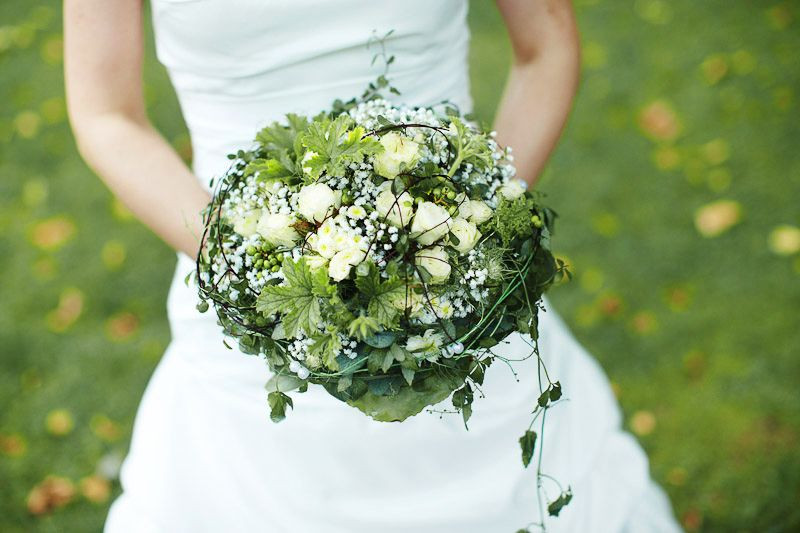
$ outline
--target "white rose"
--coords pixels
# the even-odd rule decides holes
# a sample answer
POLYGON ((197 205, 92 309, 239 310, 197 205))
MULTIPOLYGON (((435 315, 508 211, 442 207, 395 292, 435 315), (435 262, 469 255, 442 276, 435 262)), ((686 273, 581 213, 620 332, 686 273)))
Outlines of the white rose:
POLYGON ((493 211, 485 202, 478 200, 469 200, 470 210, 469 220, 475 224, 479 225, 491 219, 493 215, 493 211))
POLYGON ((509 200, 513 200, 523 195, 527 188, 526 183, 518 179, 511 179, 497 190, 504 197, 509 200))
POLYGON ((451 272, 451 266, 449 262, 449 257, 443 247, 439 246, 432 247, 423 249, 418 251, 415 255, 415 264, 424 268, 431 274, 432 278, 428 283, 435 284, 446 282, 451 272))
POLYGON ((412 336, 407 339, 406 348, 409 352, 420 354, 427 354, 438 353, 440 348, 444 341, 444 337, 442 333, 438 333, 433 329, 427 329, 422 336, 412 336))
POLYGON ((244 237, 249 237, 256 233, 258 222, 263 213, 262 209, 258 209, 247 212, 243 215, 239 216, 233 218, 233 226, 236 233, 244 237))
POLYGON ((265 211, 259 219, 257 225, 257 232, 266 240, 276 246, 292 247, 300 237, 296 230, 291 226, 295 221, 291 216, 283 214, 273 214, 265 211))
POLYGON ((473 223, 467 221, 461 218, 456 218, 453 222, 451 232, 458 239, 458 243, 451 241, 450 244, 452 246, 462 254, 465 254, 474 248, 481 236, 481 234, 473 223))
POLYGON ((303 217, 310 221, 320 222, 324 220, 333 206, 337 203, 336 193, 327 185, 322 183, 316 183, 302 187, 298 195, 298 210, 303 217))
POLYGON ((381 218, 396 226, 403 227, 407 225, 411 219, 413 214, 413 197, 407 192, 403 192, 398 199, 391 190, 391 182, 388 181, 381 185, 383 189, 376 198, 375 207, 381 218), (389 185, 384 188, 383 184, 389 185))
POLYGON ((471 215, 471 203, 470 199, 465 196, 467 195, 463 193, 459 193, 455 198, 455 202, 458 207, 458 216, 468 220, 471 215))
POLYGON ((413 219, 411 227, 411 237, 416 239, 422 245, 429 245, 436 241, 448 233, 450 224, 450 215, 444 208, 431 202, 425 202, 421 203, 418 207, 413 219))
POLYGON ((413 140, 394 132, 385 133, 379 141, 385 150, 379 154, 375 158, 374 166, 376 173, 389 179, 396 177, 401 171, 401 165, 407 170, 412 168, 419 158, 419 144, 413 140))
POLYGON ((336 253, 330 261, 328 269, 329 276, 336 281, 340 281, 346 278, 350 273, 353 266, 363 260, 365 255, 364 252, 358 249, 348 249, 336 253))

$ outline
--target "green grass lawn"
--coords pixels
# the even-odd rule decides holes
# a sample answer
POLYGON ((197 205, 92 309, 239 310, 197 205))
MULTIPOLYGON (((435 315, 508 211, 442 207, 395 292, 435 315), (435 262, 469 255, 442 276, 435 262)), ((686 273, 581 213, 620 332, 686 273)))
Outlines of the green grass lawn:
MULTIPOLYGON (((797 98, 800 85, 800 5, 795 1, 576 0, 583 37, 583 80, 574 115, 541 185, 561 215, 556 242, 559 253, 573 266, 575 281, 553 290, 554 301, 578 336, 603 364, 614 383, 629 426, 650 453, 653 476, 665 486, 687 531, 787 532, 800 530, 800 229, 800 129, 797 98)), ((126 449, 135 409, 150 374, 169 340, 165 301, 175 255, 121 208, 77 156, 64 115, 59 1, 6 0, 0 4, 0 382, 0 531, 99 531, 109 504, 119 488, 105 479, 126 449)), ((503 86, 510 51, 492 2, 474 0, 471 16, 473 92, 479 117, 489 122, 503 86)), ((169 82, 150 51, 146 70, 147 94, 154 122, 183 154, 188 141, 169 82)))

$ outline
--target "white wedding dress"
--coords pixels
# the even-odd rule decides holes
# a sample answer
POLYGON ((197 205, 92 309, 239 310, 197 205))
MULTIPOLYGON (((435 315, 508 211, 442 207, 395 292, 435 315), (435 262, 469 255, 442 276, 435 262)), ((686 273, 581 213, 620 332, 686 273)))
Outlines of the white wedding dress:
MULTIPOLYGON (((255 533, 510 533, 540 520, 534 468, 522 468, 518 440, 528 424, 538 394, 535 359, 516 364, 520 382, 499 362, 488 370, 482 398, 476 397, 468 432, 458 416, 423 413, 401 424, 377 423, 313 385, 306 394, 294 394, 295 407, 281 424, 271 423, 264 386, 270 375, 264 360, 226 349, 213 312, 196 312, 196 290, 183 284, 194 260, 180 253, 167 303, 172 339, 147 388, 136 416, 131 447, 121 471, 122 494, 112 505, 105 526, 106 533, 255 533)), ((465 0, 152 0, 158 57, 168 69, 192 137, 195 172, 204 185, 228 166, 227 154, 250 144, 258 128, 288 112, 314 113, 329 106, 334 98, 356 97, 382 69, 370 63, 375 50, 365 46, 371 35, 395 30, 386 43, 387 51, 397 57, 389 75, 406 103, 423 105, 450 99, 466 111, 471 107, 467 67, 468 34, 465 0)), ((552 377, 561 381, 566 399, 547 413, 544 440, 543 470, 574 490, 574 499, 557 518, 545 518, 549 532, 679 532, 665 495, 649 478, 647 458, 632 436, 622 430, 620 412, 605 375, 551 309, 541 317, 541 352, 552 377)), ((530 349, 518 334, 498 350, 509 358, 524 356, 530 349)), ((547 479, 544 486, 552 500, 559 492, 547 479)))

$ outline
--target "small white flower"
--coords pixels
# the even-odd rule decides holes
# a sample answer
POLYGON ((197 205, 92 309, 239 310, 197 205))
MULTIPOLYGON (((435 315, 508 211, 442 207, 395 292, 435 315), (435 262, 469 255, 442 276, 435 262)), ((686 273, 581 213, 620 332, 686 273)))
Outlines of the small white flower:
POLYGON ((428 283, 435 284, 439 284, 444 282, 449 278, 451 271, 451 266, 449 262, 449 257, 443 247, 439 246, 431 246, 433 247, 422 249, 415 254, 415 264, 424 268, 431 274, 432 278, 428 283))
POLYGON ((337 197, 333 190, 327 185, 323 183, 316 183, 302 187, 298 195, 298 211, 303 217, 310 221, 322 222, 330 212, 337 202, 337 197))
POLYGON ((304 256, 307 264, 311 270, 317 270, 321 268, 325 268, 328 264, 328 260, 324 257, 320 255, 309 254, 304 256))
POLYGON ((367 215, 366 210, 362 206, 358 205, 351 205, 347 210, 347 214, 350 218, 357 219, 364 219, 367 215))
POLYGON ((443 237, 449 232, 451 220, 448 212, 440 206, 431 202, 426 202, 421 203, 418 207, 413 219, 411 227, 411 237, 416 239, 419 243, 428 246, 443 237))

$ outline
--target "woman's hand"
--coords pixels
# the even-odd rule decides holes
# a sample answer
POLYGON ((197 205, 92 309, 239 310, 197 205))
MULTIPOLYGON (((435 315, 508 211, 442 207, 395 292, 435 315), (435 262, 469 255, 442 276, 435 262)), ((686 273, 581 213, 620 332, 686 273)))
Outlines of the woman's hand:
POLYGON ((169 145, 153 128, 147 119, 143 96, 141 73, 143 54, 142 19, 142 0, 64 0, 65 74, 69 115, 80 153, 118 198, 143 222, 172 247, 193 257, 197 254, 203 227, 200 212, 209 202, 210 196, 169 145))
POLYGON ((494 129, 498 132, 497 140, 502 146, 512 146, 517 175, 531 185, 535 184, 558 140, 571 108, 579 79, 579 38, 570 0, 496 0, 507 27, 513 49, 514 59, 504 93, 495 120, 494 129))

